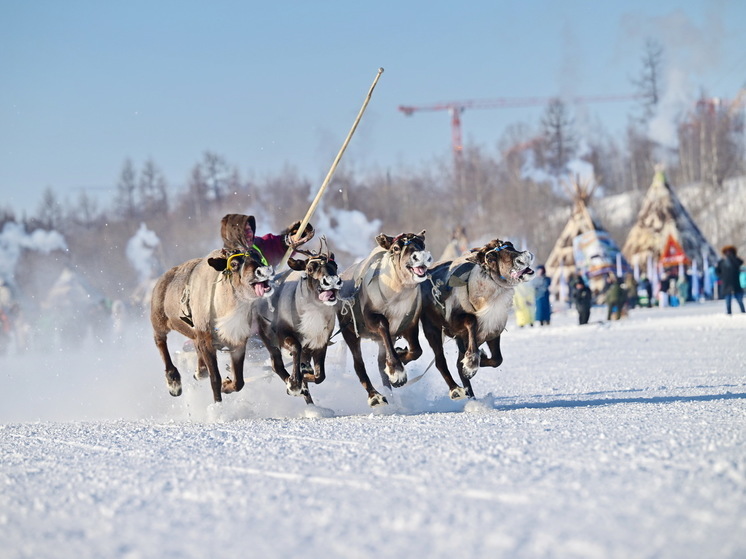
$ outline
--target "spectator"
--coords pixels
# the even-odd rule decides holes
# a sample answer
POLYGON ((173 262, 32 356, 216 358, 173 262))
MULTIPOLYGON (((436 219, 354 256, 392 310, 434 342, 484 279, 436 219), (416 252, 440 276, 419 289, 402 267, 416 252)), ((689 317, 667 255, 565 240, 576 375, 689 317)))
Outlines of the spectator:
POLYGON ((585 283, 582 278, 578 277, 574 285, 573 292, 573 297, 576 309, 578 310, 579 325, 584 325, 588 323, 590 315, 592 300, 592 294, 590 288, 585 283))
POLYGON ((653 298, 652 291, 652 285, 650 281, 644 274, 640 279, 637 289, 638 301, 640 306, 644 306, 648 308, 652 308, 652 302, 653 298))
POLYGON ((546 270, 544 265, 537 266, 536 277, 534 280, 535 299, 536 309, 535 318, 542 326, 550 324, 551 315, 550 290, 551 280, 546 275, 546 270))
POLYGON ((746 312, 743 301, 743 289, 740 282, 740 268, 743 264, 743 260, 737 256, 736 247, 729 245, 722 248, 723 257, 718 263, 716 267, 716 273, 722 285, 722 293, 725 299, 726 307, 726 314, 732 315, 732 300, 735 299, 742 313, 746 312))
POLYGON ((521 283, 516 286, 514 290, 514 305, 516 322, 519 327, 527 325, 533 328, 534 318, 535 297, 534 290, 528 283, 521 283))
POLYGON ((615 274, 610 274, 608 280, 610 283, 609 287, 606 292, 605 297, 608 309, 607 316, 607 320, 619 320, 626 312, 626 292, 622 285, 621 278, 616 278, 615 274))

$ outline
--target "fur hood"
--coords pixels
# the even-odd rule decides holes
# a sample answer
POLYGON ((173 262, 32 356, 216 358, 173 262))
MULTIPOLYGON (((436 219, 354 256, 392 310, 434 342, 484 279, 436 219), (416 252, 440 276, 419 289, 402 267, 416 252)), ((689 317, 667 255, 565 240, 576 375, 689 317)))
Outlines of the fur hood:
POLYGON ((233 251, 244 251, 251 247, 246 246, 245 229, 247 222, 253 232, 256 232, 256 222, 254 216, 239 214, 226 214, 221 221, 221 236, 224 244, 224 248, 233 251))

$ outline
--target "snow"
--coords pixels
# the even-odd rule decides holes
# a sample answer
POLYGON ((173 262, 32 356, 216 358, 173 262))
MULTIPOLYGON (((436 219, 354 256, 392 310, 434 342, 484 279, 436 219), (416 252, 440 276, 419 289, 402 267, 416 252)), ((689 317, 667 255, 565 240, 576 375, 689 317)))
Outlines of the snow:
MULTIPOLYGON (((0 558, 197 558, 214 557, 311 558, 452 557, 673 558, 731 558, 746 557, 746 315, 725 316, 723 301, 660 309, 637 309, 621 321, 605 322, 605 308, 594 307, 590 325, 578 327, 574 311, 555 312, 551 327, 517 328, 511 320, 503 340, 504 364, 498 369, 481 369, 473 381, 478 400, 451 402, 436 370, 431 367, 420 381, 394 391, 385 410, 370 410, 341 341, 330 348, 326 383, 310 387, 317 407, 285 394, 284 385, 258 364, 247 370, 250 381, 241 393, 227 395, 221 405, 212 404, 208 382, 185 377, 184 395, 175 399, 168 394, 161 363, 146 324, 130 324, 127 338, 114 346, 94 339, 82 348, 0 356, 0 558)), ((406 367, 411 379, 425 372, 433 354, 427 348, 422 358, 406 367)), ((372 381, 380 388, 372 344, 363 344, 372 381)), ((450 364, 454 363, 454 343, 445 344, 450 364)))

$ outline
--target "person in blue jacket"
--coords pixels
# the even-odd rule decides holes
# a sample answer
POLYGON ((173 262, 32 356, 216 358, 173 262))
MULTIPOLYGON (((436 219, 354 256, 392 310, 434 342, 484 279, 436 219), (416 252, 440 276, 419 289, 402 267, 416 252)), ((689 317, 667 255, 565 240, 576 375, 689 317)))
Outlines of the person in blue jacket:
POLYGON ((542 325, 549 325, 551 317, 550 289, 551 280, 546 275, 546 271, 545 266, 541 265, 536 268, 536 277, 534 281, 536 311, 535 312, 535 319, 542 325))

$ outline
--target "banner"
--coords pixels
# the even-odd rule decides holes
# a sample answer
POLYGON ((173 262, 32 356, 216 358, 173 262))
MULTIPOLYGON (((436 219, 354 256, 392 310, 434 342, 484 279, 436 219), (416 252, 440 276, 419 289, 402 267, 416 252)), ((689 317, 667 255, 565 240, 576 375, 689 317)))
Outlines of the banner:
POLYGON ((612 273, 622 275, 630 270, 629 265, 623 257, 619 248, 607 232, 599 230, 592 230, 577 236, 573 241, 573 253, 577 269, 583 272, 590 278, 612 273))
POLYGON ((689 264, 690 262, 680 244, 674 239, 672 235, 669 235, 665 246, 660 258, 660 264, 665 268, 681 265, 689 264))

